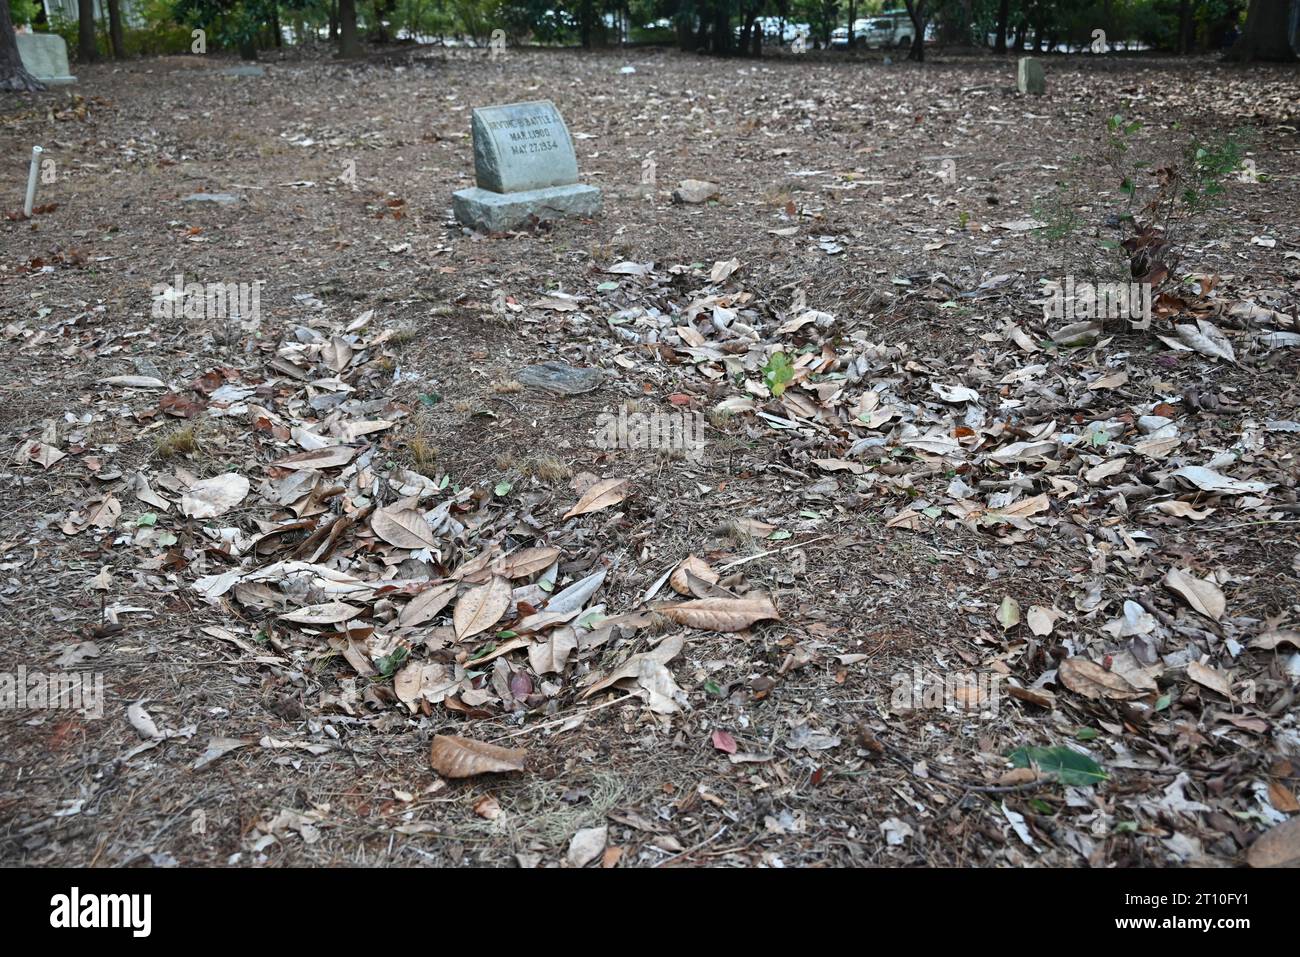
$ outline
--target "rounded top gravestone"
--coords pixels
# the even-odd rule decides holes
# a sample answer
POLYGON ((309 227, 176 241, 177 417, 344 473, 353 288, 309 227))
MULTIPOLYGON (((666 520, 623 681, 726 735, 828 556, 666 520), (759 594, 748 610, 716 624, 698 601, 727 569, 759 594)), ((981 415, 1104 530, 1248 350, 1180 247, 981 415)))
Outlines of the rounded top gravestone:
POLYGON ((474 109, 472 121, 477 187, 497 193, 510 193, 578 183, 578 171, 575 153, 568 130, 557 108, 549 101, 536 101, 474 109))

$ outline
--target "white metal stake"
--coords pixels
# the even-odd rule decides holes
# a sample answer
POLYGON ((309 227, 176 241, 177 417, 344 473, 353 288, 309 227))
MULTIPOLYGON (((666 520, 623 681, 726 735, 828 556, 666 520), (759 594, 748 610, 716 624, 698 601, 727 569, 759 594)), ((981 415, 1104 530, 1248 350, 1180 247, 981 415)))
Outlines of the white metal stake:
POLYGON ((43 150, 41 146, 37 145, 32 148, 31 161, 24 208, 25 217, 31 218, 32 214, 43 150))

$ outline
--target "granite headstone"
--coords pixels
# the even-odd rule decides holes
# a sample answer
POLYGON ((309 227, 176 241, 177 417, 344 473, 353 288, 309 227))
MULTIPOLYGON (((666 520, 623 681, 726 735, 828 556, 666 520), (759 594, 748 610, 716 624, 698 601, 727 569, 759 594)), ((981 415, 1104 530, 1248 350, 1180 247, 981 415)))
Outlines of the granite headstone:
POLYGON ((66 43, 60 35, 47 33, 18 33, 16 37, 20 58, 25 69, 37 79, 48 86, 75 83, 77 78, 70 74, 66 43))
POLYGON ((1018 59, 1017 80, 1017 89, 1022 94, 1041 95, 1045 94, 1045 76, 1041 62, 1031 57, 1023 57, 1018 59))
POLYGON ((472 130, 477 186, 453 193, 453 208, 457 222, 493 233, 517 227, 535 216, 540 220, 566 216, 589 216, 600 212, 602 201, 600 189, 579 183, 576 158, 569 132, 555 105, 546 100, 475 109, 473 113, 472 130))

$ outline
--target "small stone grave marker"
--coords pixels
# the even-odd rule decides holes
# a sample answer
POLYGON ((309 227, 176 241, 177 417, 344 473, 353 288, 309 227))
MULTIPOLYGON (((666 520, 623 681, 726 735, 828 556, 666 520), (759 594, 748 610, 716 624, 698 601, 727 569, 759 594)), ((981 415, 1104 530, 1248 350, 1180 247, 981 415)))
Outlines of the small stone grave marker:
POLYGON ((66 43, 60 35, 47 33, 20 33, 16 35, 19 54, 24 68, 37 79, 48 86, 76 83, 76 77, 70 74, 66 43))
POLYGON ((493 233, 523 225, 533 214, 539 219, 599 213, 602 202, 600 189, 578 183, 578 170, 573 145, 566 126, 554 104, 547 100, 474 109, 472 127, 477 186, 453 193, 453 208, 457 222, 493 233))
POLYGON ((1018 60, 1017 79, 1017 89, 1022 94, 1041 95, 1045 94, 1045 76, 1041 62, 1031 57, 1023 57, 1018 60))

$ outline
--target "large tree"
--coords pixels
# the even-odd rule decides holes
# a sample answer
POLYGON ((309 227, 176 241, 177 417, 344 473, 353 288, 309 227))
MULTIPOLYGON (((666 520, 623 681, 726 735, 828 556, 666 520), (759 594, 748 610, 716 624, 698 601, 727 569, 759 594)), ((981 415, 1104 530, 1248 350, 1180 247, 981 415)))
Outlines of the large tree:
POLYGON ((1245 60, 1262 60, 1288 62, 1296 60, 1296 54, 1290 45, 1290 0, 1250 0, 1244 32, 1232 49, 1232 56, 1245 60))
POLYGON ((0 0, 0 91, 13 92, 36 91, 44 90, 45 86, 24 68, 17 45, 16 36, 10 14, 8 0, 0 0))
POLYGON ((339 22, 339 56, 345 58, 354 58, 361 56, 361 49, 357 27, 356 5, 354 0, 339 0, 338 4, 339 22))

